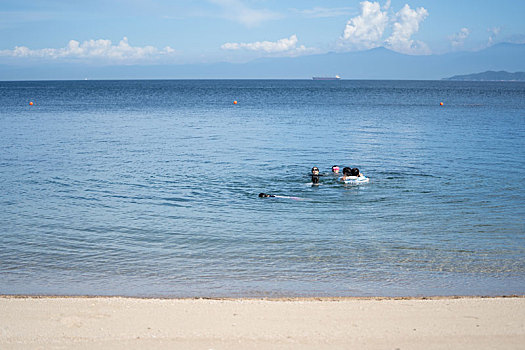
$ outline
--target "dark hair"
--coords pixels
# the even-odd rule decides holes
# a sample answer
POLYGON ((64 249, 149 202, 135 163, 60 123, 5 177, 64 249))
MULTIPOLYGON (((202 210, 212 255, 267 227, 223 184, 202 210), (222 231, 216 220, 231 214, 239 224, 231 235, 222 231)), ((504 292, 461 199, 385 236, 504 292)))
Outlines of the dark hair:
POLYGON ((267 197, 268 195, 264 193, 259 193, 259 197, 262 198, 263 197, 267 197))
POLYGON ((351 174, 351 168, 347 167, 344 167, 343 170, 343 174, 347 176, 350 176, 351 174))
POLYGON ((352 176, 358 176, 359 174, 359 169, 357 168, 353 168, 351 171, 352 176))
POLYGON ((320 170, 316 167, 313 167, 311 171, 313 172, 314 170, 318 171, 320 170))

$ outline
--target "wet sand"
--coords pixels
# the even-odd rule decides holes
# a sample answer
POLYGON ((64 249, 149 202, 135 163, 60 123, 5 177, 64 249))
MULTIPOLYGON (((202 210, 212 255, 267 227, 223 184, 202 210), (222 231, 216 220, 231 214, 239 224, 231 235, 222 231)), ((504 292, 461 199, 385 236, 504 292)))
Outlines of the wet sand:
POLYGON ((370 298, 272 299, 151 299, 112 297, 20 297, 0 296, 0 349, 263 349, 491 349, 523 349, 525 342, 525 297, 402 298, 398 299, 370 298))

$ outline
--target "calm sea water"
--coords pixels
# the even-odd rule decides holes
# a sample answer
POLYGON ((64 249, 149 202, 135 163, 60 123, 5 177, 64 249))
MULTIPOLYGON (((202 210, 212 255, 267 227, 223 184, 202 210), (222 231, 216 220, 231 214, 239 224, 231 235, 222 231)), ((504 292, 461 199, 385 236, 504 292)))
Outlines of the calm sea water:
POLYGON ((112 81, 0 82, 0 294, 68 294, 158 296, 398 296, 471 294, 475 295, 525 294, 525 84, 423 81, 112 81), (307 175, 313 165, 328 173, 332 165, 359 167, 372 181, 362 186, 341 185, 330 174, 321 178, 321 185, 313 187, 307 175), (259 191, 304 199, 258 198, 259 191))

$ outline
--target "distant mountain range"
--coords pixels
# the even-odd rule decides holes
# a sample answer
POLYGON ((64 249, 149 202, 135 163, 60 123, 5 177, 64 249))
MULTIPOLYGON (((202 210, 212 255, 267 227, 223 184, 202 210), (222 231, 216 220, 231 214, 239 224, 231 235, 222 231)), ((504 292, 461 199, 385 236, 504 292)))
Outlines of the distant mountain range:
POLYGON ((445 80, 468 81, 525 81, 525 72, 518 72, 512 73, 505 71, 487 71, 482 73, 469 74, 465 75, 458 75, 448 78, 443 79, 445 80))
POLYGON ((263 58, 245 63, 229 63, 169 65, 119 65, 107 66, 67 63, 41 63, 30 65, 22 62, 15 65, 0 64, 0 80, 81 79, 93 79, 310 79, 314 76, 331 76, 340 75, 342 79, 438 80, 449 77, 469 72, 494 71, 525 71, 525 44, 500 43, 476 52, 458 52, 436 55, 406 55, 383 48, 377 48, 365 51, 321 54, 297 57, 263 58))

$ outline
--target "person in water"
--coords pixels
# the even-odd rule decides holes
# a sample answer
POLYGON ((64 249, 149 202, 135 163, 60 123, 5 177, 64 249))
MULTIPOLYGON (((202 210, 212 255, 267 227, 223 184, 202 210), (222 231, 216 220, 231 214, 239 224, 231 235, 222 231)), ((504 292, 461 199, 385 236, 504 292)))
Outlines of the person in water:
POLYGON ((363 177, 364 175, 360 172, 358 168, 352 168, 351 171, 353 176, 359 177, 363 177))
POLYGON ((350 177, 351 175, 352 177, 352 169, 348 167, 344 167, 342 171, 343 175, 341 178, 342 181, 344 181, 350 177))
POLYGON ((264 193, 259 193, 259 198, 279 198, 286 199, 299 200, 297 201, 304 200, 309 200, 304 198, 291 196, 283 196, 270 194, 264 193))
POLYGON ((319 182, 319 176, 320 178, 319 170, 318 168, 314 166, 311 171, 311 175, 312 183, 314 184, 318 184, 319 182))
POLYGON ((335 174, 339 174, 339 170, 340 170, 339 166, 335 165, 333 165, 332 168, 332 173, 335 174))

